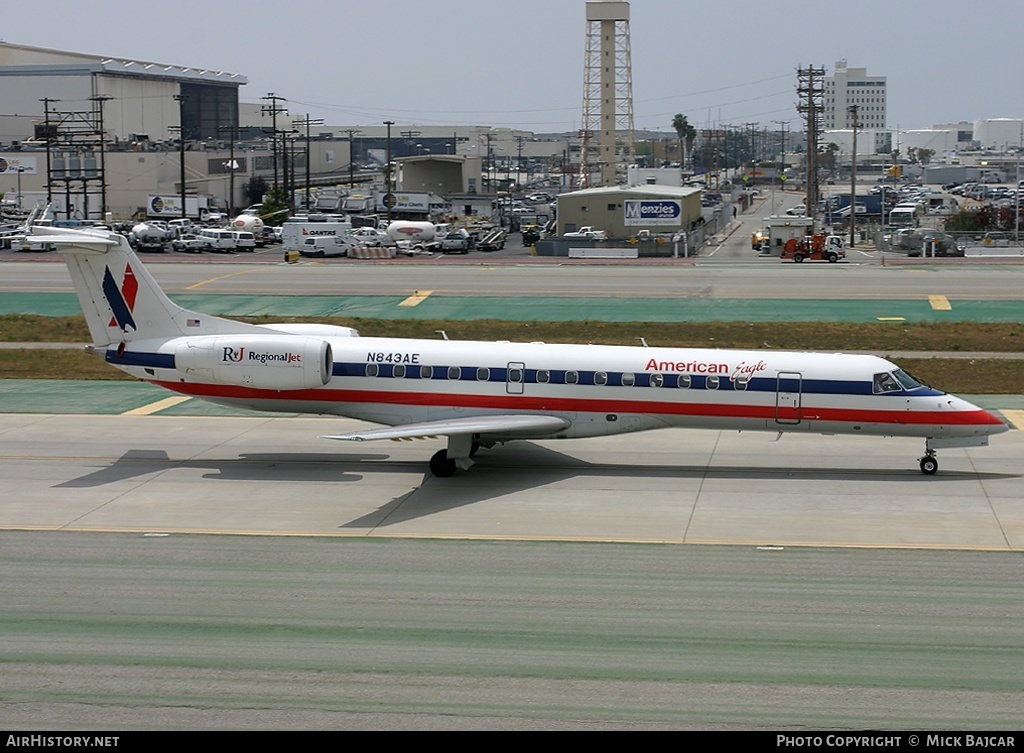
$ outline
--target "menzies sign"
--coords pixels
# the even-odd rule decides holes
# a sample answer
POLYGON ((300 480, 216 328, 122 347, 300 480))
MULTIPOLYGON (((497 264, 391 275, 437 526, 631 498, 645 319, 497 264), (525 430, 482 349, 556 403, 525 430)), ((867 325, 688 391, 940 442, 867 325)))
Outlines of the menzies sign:
POLYGON ((648 199, 644 200, 624 200, 625 226, 677 226, 681 224, 682 208, 680 200, 659 200, 648 199))

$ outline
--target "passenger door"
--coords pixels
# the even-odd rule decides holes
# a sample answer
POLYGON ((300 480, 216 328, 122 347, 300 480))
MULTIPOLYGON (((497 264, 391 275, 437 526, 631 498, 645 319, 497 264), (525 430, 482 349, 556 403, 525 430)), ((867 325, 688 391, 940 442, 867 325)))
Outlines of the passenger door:
POLYGON ((776 419, 777 424, 796 425, 801 423, 801 409, 802 375, 797 372, 777 372, 776 419))

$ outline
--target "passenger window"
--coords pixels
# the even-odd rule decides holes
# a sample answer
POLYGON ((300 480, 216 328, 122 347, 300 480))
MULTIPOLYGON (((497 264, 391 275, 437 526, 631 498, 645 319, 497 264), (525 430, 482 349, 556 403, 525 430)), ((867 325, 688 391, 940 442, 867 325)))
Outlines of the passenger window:
POLYGON ((623 373, 621 378, 621 382, 622 386, 633 386, 635 383, 635 375, 632 373, 623 373))
POLYGON ((489 368, 481 367, 477 369, 477 381, 489 381, 489 368))
POLYGON ((688 375, 680 375, 678 378, 678 387, 682 389, 687 389, 691 387, 691 377, 688 375))
POLYGON ((602 386, 607 384, 607 374, 604 372, 595 372, 594 379, 594 384, 598 386, 602 386))
POLYGON ((545 370, 538 370, 536 373, 536 383, 548 383, 550 380, 550 375, 549 371, 545 370))
POLYGON ((650 375, 649 383, 651 387, 662 387, 664 382, 663 375, 655 373, 650 375))
POLYGON ((578 384, 578 373, 574 371, 568 371, 565 375, 565 384, 578 384))
POLYGON ((508 372, 507 380, 512 383, 523 383, 523 371, 518 368, 511 368, 508 372))
POLYGON ((713 390, 718 390, 720 383, 720 377, 716 376, 708 376, 705 383, 706 389, 713 390))
POLYGON ((376 377, 378 374, 378 365, 374 363, 367 363, 365 370, 365 375, 368 377, 376 377))
POLYGON ((450 366, 448 369, 448 380, 456 380, 460 379, 461 373, 460 367, 450 366))
POLYGON ((749 377, 745 376, 736 378, 733 382, 734 389, 738 391, 742 391, 746 390, 749 381, 749 377))
POLYGON ((430 380, 433 375, 431 366, 420 366, 420 378, 430 380))
POLYGON ((406 366, 403 364, 398 364, 393 367, 393 371, 392 376, 395 378, 404 378, 406 374, 406 366))

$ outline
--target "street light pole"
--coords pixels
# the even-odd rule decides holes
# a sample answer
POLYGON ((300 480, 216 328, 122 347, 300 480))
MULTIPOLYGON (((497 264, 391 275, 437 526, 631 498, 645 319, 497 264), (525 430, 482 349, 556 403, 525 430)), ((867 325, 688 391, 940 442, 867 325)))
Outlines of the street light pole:
POLYGON ((187 218, 186 205, 185 164, 185 138, 184 115, 184 104, 187 98, 185 94, 178 94, 173 97, 179 103, 179 140, 180 178, 181 218, 187 218))
POLYGON ((854 247, 855 241, 856 219, 856 170, 857 148, 857 131, 859 126, 858 117, 858 105, 854 104, 847 107, 852 117, 852 128, 853 132, 852 141, 851 177, 850 202, 850 247, 854 247))
POLYGON ((18 166, 16 170, 17 180, 17 208, 20 212, 22 209, 22 196, 21 177, 22 173, 26 168, 23 166, 18 166))

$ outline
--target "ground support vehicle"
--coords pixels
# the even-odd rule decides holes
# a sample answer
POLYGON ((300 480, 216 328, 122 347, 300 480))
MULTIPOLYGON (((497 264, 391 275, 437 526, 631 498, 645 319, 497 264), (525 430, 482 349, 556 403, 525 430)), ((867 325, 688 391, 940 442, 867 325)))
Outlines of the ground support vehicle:
POLYGON ((176 237, 176 231, 161 221, 150 221, 136 224, 132 229, 129 235, 129 240, 137 251, 164 251, 166 246, 176 237))
POLYGON ((842 237, 834 235, 815 234, 801 239, 791 238, 784 246, 780 259, 784 261, 789 260, 799 263, 806 259, 813 260, 822 260, 834 263, 845 258, 845 251, 842 237))
POLYGON ((496 229, 489 232, 478 242, 477 247, 482 251, 491 251, 503 249, 505 245, 506 237, 505 231, 501 229, 496 229))

